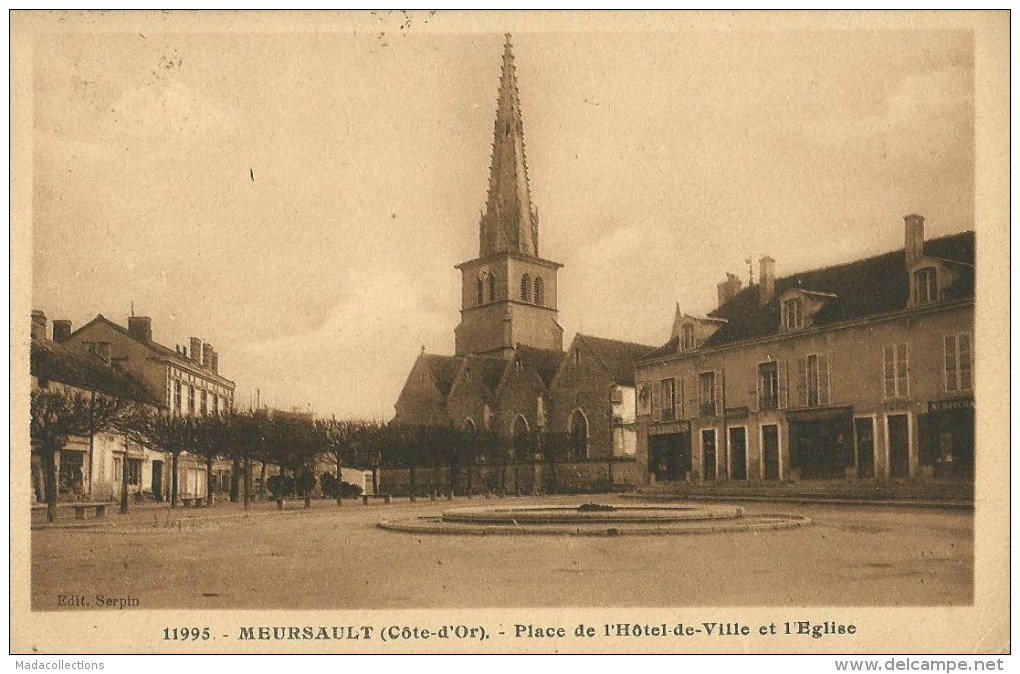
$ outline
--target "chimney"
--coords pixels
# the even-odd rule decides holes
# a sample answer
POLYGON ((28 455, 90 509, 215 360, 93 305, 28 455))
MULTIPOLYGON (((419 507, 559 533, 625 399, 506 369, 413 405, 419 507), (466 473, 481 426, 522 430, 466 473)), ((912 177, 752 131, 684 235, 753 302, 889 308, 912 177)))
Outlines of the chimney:
POLYGON ((218 374, 218 353, 213 349, 210 361, 210 366, 214 374, 218 374))
POLYGON ((916 214, 911 214, 904 217, 905 227, 905 251, 906 265, 909 270, 923 255, 924 237, 924 217, 916 214))
POLYGON ((63 319, 53 320, 53 341, 60 343, 67 341, 72 333, 72 322, 69 320, 63 319))
POLYGON ((136 340, 144 343, 148 343, 152 341, 152 325, 151 318, 142 316, 132 316, 128 318, 128 330, 130 335, 136 340))
POLYGON ((211 344, 207 343, 203 343, 202 355, 201 362, 202 367, 207 368, 211 368, 211 361, 213 353, 213 348, 211 344))
POLYGON ((775 260, 767 255, 760 258, 759 263, 759 302, 762 307, 771 302, 775 294, 775 260))
POLYGON ((718 306, 721 307, 738 293, 742 287, 742 283, 738 277, 732 274, 727 272, 727 280, 717 285, 718 299, 718 306))
POLYGON ((31 338, 34 340, 41 341, 46 339, 47 327, 47 318, 44 312, 40 310, 32 310, 31 317, 31 338))
POLYGON ((190 337, 190 356, 191 360, 197 363, 201 363, 202 353, 202 341, 196 337, 190 337))

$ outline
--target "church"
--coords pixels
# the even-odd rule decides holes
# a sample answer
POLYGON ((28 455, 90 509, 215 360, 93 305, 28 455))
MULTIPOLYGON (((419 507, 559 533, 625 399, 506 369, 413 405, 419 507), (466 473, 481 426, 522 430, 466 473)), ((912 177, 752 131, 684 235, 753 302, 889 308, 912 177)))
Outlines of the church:
POLYGON ((541 438, 557 436, 567 443, 566 462, 558 467, 560 489, 583 491, 641 484, 642 472, 638 464, 634 365, 655 347, 578 334, 564 351, 563 330, 557 321, 559 301, 557 276, 563 265, 540 256, 538 211, 531 200, 521 112, 512 45, 507 34, 502 60, 487 200, 479 225, 479 257, 457 264, 462 279, 461 322, 455 329, 455 354, 451 356, 422 352, 414 364, 395 405, 395 423, 493 432, 512 448, 517 491, 540 491, 541 438))

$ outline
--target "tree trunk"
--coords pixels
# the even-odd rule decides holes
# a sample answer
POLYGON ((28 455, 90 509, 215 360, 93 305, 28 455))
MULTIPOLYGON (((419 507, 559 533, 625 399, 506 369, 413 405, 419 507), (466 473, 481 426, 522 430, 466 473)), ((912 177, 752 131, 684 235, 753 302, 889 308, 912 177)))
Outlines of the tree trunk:
POLYGON ((474 458, 473 455, 468 458, 468 466, 467 485, 466 492, 469 499, 473 494, 473 486, 475 469, 474 458))
POLYGON ((56 451, 50 448, 42 448, 41 452, 43 465, 45 497, 47 505, 47 520, 52 523, 56 518, 57 494, 57 485, 58 475, 56 463, 57 454, 56 451))
POLYGON ((505 495, 506 491, 506 468, 507 468, 505 455, 501 460, 501 471, 500 486, 501 494, 505 495))
POLYGON ((258 497, 260 501, 264 499, 266 494, 267 489, 266 482, 267 463, 264 461, 261 462, 260 477, 260 484, 258 497))
POLYGON ((378 465, 373 465, 372 470, 372 479, 373 495, 377 495, 379 490, 378 469, 378 465))
POLYGON ((250 508, 251 496, 251 475, 252 463, 250 455, 246 455, 244 458, 243 483, 243 506, 246 510, 250 508))
POLYGON ((410 466, 409 485, 410 499, 412 502, 416 501, 416 468, 415 464, 410 466))
POLYGON ((125 449, 124 459, 122 463, 121 486, 119 514, 128 514, 129 510, 128 479, 128 471, 127 467, 128 463, 128 455, 125 449))
POLYGON ((206 504, 211 506, 213 502, 212 484, 213 466, 213 459, 211 455, 206 458, 206 475, 207 479, 206 490, 206 504))
MULTIPOLYGON (((179 488, 179 452, 172 452, 171 457, 171 508, 175 508, 178 506, 179 488)), ((125 469, 126 467, 126 459, 125 461, 125 469)))
POLYGON ((93 500, 93 471, 94 449, 94 433, 90 433, 89 436, 88 463, 88 496, 90 500, 93 500))
POLYGON ((232 462, 231 470, 230 501, 235 504, 240 498, 241 460, 235 458, 232 462))
POLYGON ((341 456, 339 448, 336 453, 337 492, 336 497, 336 506, 342 506, 342 486, 343 482, 342 477, 341 456))

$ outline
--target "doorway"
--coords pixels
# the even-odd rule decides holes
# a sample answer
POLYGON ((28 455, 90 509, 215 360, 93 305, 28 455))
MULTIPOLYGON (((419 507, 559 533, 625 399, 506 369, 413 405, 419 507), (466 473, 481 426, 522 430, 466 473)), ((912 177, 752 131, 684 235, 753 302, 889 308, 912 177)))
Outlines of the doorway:
POLYGON ((701 431, 702 457, 702 467, 703 479, 706 481, 713 481, 717 479, 716 439, 716 429, 706 429, 701 431))
POLYGON ((730 479, 735 480, 747 480, 747 447, 746 428, 741 426, 739 427, 732 427, 728 429, 728 439, 730 479))
POLYGON ((854 432, 857 461, 857 478, 874 478, 874 422, 872 418, 866 417, 854 418, 854 432))
POLYGON ((909 431, 908 414, 899 414, 887 416, 890 478, 904 478, 909 477, 909 431))
POLYGON ((780 477, 779 440, 779 430, 778 425, 762 425, 763 478, 767 481, 778 481, 780 477))
POLYGON ((151 470, 152 474, 151 481, 151 490, 154 498, 158 501, 163 501, 163 470, 164 462, 160 460, 153 460, 151 470))

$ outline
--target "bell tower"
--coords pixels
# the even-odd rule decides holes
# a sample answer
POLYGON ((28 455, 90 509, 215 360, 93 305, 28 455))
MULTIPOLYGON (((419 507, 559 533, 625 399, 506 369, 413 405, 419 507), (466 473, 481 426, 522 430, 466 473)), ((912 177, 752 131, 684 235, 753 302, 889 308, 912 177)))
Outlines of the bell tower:
POLYGON ((539 223, 537 210, 531 200, 521 112, 511 38, 506 34, 497 104, 486 207, 479 224, 479 257, 456 266, 462 272, 462 304, 460 325, 455 329, 456 355, 484 354, 511 357, 517 344, 562 351, 562 329, 557 322, 557 271, 563 265, 539 257, 539 223))

